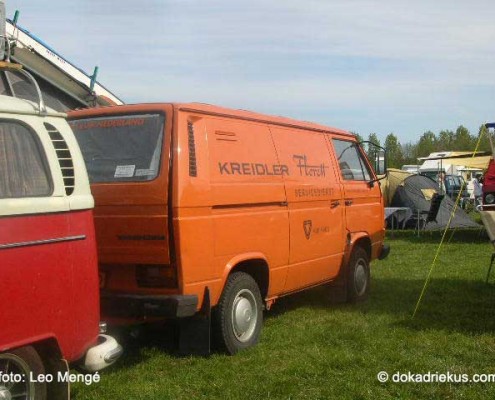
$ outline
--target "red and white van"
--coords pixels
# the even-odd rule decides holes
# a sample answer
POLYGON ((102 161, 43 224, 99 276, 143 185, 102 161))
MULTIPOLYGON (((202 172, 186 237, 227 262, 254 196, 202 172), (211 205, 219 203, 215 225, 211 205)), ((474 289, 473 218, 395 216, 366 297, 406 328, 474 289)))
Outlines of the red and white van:
POLYGON ((88 371, 96 371, 113 363, 123 351, 113 337, 99 334, 99 289, 95 237, 92 210, 94 204, 82 155, 64 114, 48 111, 32 102, 0 95, 0 313, 2 320, 0 337, 0 399, 53 399, 68 398, 69 382, 60 381, 59 372, 68 373, 68 364, 77 363, 88 371), (53 382, 41 382, 30 377, 52 376, 53 382), (18 382, 9 378, 9 374, 26 378, 18 382))

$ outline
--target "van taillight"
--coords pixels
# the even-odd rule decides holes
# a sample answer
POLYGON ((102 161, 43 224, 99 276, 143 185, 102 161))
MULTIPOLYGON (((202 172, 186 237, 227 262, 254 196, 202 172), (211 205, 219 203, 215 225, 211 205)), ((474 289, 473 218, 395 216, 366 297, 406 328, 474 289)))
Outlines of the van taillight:
POLYGON ((136 265, 136 279, 138 286, 152 288, 173 287, 177 287, 177 278, 176 269, 169 265, 136 265))

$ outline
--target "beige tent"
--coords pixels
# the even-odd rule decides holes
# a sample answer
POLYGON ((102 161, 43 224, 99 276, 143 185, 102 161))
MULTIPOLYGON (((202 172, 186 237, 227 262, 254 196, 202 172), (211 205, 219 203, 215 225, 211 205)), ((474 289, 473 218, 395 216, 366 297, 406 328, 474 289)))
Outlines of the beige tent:
POLYGON ((402 170, 396 169, 387 169, 388 174, 386 178, 380 181, 382 194, 384 199, 384 204, 387 208, 390 204, 397 188, 405 179, 413 174, 402 170))

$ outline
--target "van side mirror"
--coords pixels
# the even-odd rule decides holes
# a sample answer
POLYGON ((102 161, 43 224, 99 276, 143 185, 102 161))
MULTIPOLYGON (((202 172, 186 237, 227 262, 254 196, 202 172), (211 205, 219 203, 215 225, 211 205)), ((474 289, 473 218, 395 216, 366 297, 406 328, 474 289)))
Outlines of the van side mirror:
POLYGON ((368 141, 365 141, 358 143, 364 148, 363 144, 367 143, 367 155, 370 163, 373 167, 377 178, 370 182, 378 181, 385 178, 387 173, 387 156, 386 149, 372 142, 368 141))

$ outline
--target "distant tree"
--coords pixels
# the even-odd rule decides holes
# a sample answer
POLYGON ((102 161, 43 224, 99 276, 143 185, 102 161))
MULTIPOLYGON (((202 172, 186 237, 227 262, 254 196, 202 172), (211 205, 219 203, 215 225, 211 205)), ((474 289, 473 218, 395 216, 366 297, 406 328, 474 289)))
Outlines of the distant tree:
POLYGON ((456 130, 454 136, 454 141, 452 150, 457 151, 470 151, 474 150, 474 148, 476 141, 471 135, 468 129, 461 125, 456 130))
MULTIPOLYGON (((379 146, 381 145, 377 135, 376 133, 370 133, 368 137, 368 141, 374 144, 379 146)), ((371 160, 374 158, 374 151, 373 147, 368 144, 367 151, 368 158, 371 160)))
MULTIPOLYGON (((492 152, 492 150, 489 137, 488 135, 490 134, 488 130, 486 128, 484 124, 480 126, 478 133, 478 137, 475 138, 476 143, 474 145, 475 147, 479 137, 479 135, 482 135, 478 149, 478 151, 485 151, 492 152)), ((493 136, 492 139, 493 141, 493 136)), ((474 151, 474 146, 473 149, 474 151)))
MULTIPOLYGON (((388 163, 389 167, 399 167, 406 164, 420 164, 423 162, 418 160, 419 157, 426 157, 433 152, 446 151, 474 151, 476 145, 480 134, 482 134, 478 151, 492 151, 488 134, 484 125, 481 125, 478 131, 478 135, 472 135, 466 127, 460 125, 455 131, 449 130, 442 130, 436 135, 431 131, 427 131, 422 134, 417 142, 411 142, 403 144, 399 143, 396 136, 392 133, 387 136, 384 143, 388 153, 388 163)), ((376 134, 372 132, 369 136, 368 140, 374 143, 381 144, 376 134)), ((495 134, 492 134, 492 139, 495 147, 495 134)), ((368 148, 368 154, 370 153, 368 148)))
POLYGON ((454 141, 454 132, 450 130, 441 130, 438 136, 437 143, 436 151, 448 151, 452 150, 452 148, 454 141))
POLYGON ((427 131, 421 136, 417 145, 416 153, 416 157, 425 157, 436 150, 437 140, 435 135, 432 131, 427 131))
POLYGON ((376 133, 370 133, 368 137, 368 141, 380 146, 381 145, 377 135, 376 133))
POLYGON ((390 168, 401 168, 403 163, 404 159, 402 148, 399 142, 397 137, 391 132, 385 139, 385 148, 387 152, 387 166, 390 168))
POLYGON ((417 155, 417 144, 415 144, 410 142, 400 146, 402 147, 403 159, 403 165, 407 164, 414 165, 418 164, 417 155))

